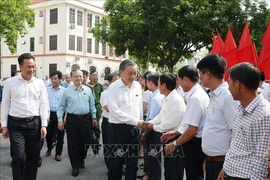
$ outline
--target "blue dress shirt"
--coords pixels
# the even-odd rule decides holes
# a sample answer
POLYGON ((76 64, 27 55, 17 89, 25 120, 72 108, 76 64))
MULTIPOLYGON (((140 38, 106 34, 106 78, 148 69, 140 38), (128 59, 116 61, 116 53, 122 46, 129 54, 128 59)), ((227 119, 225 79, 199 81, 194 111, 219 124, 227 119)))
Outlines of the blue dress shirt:
POLYGON ((164 96, 160 94, 159 90, 158 89, 156 90, 150 95, 150 99, 148 107, 147 116, 146 121, 150 120, 157 116, 159 113, 161 109, 163 102, 164 96))
POLYGON ((90 88, 84 85, 83 84, 81 89, 77 89, 77 87, 73 85, 70 85, 64 92, 60 103, 58 107, 57 112, 58 122, 62 122, 63 115, 65 111, 65 109, 68 113, 78 115, 84 115, 90 113, 91 113, 93 119, 97 118, 96 117, 96 111, 94 102, 94 98, 90 88))

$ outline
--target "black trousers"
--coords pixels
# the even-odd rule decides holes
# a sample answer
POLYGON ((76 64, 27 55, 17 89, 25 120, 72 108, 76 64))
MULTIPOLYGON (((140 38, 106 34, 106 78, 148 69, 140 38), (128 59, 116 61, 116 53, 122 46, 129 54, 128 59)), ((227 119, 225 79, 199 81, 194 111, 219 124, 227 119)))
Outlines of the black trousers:
POLYGON ((8 127, 11 146, 12 162, 12 172, 14 180, 35 180, 37 176, 38 163, 39 159, 40 147, 40 142, 41 134, 40 136, 41 121, 40 117, 36 117, 32 122, 28 122, 9 116, 8 119, 8 127))
POLYGON ((206 180, 214 180, 212 179, 216 180, 220 172, 223 167, 223 165, 224 161, 210 161, 206 160, 206 180))
POLYGON ((50 121, 47 128, 47 137, 46 135, 47 148, 51 150, 53 148, 52 146, 55 138, 57 141, 56 146, 56 155, 61 155, 62 153, 64 141, 64 137, 65 131, 60 131, 58 128, 58 121, 56 112, 51 112, 50 115, 50 121), (55 137, 56 135, 56 138, 55 137))
MULTIPOLYGON (((165 180, 183 180, 184 170, 184 155, 182 147, 183 146, 179 146, 171 155, 167 155, 164 150, 164 170, 165 170, 164 174, 165 176, 165 180)), ((179 136, 176 137, 176 138, 170 141, 171 142, 178 138, 179 136)))
POLYGON ((148 164, 147 172, 150 180, 161 180, 161 165, 162 167, 161 160, 161 155, 162 143, 160 142, 160 138, 162 134, 163 133, 152 131, 147 135, 146 144, 146 152, 144 156, 147 155, 147 158, 144 160, 148 161, 143 163, 146 164, 148 164))
POLYGON ((70 160, 72 168, 73 169, 78 169, 79 167, 80 162, 85 158, 83 153, 85 150, 85 146, 91 144, 91 125, 92 123, 88 115, 81 118, 77 116, 70 114, 67 115, 66 124, 67 137, 68 149, 68 153, 70 160))
POLYGON ((137 127, 129 125, 123 124, 115 124, 109 123, 108 126, 108 144, 106 148, 108 149, 109 153, 108 161, 109 173, 108 180, 121 180, 122 178, 122 168, 124 163, 126 163, 125 175, 125 179, 128 180, 136 180, 137 173, 138 167, 138 163, 139 141, 139 131, 137 127))
POLYGON ((108 144, 108 122, 109 124, 108 119, 109 118, 103 117, 102 124, 101 123, 102 135, 103 147, 104 159, 107 169, 108 167, 108 151, 106 147, 105 149, 105 145, 108 144))
POLYGON ((186 176, 187 180, 203 180, 204 178, 203 165, 204 159, 205 161, 206 156, 203 152, 201 146, 201 138, 194 137, 193 139, 182 145, 184 152, 184 165, 186 173, 186 176))

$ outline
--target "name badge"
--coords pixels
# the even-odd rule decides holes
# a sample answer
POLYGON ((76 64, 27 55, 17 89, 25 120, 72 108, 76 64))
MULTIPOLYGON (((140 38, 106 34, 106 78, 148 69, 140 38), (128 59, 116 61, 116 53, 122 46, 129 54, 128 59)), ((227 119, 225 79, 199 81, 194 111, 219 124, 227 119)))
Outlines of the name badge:
POLYGON ((214 113, 214 107, 210 106, 208 108, 208 112, 212 114, 214 113))

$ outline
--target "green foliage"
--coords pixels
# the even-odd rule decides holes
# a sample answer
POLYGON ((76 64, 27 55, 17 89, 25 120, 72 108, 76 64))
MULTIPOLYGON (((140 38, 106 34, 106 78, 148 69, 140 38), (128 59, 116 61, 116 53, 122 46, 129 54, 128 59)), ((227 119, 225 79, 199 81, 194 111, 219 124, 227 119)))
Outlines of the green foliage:
POLYGON ((238 43, 244 26, 244 19, 248 19, 250 23, 250 28, 253 35, 253 39, 258 45, 267 24, 269 11, 264 2, 254 2, 250 0, 157 0, 153 1, 145 0, 107 0, 104 7, 108 17, 102 19, 101 23, 92 29, 94 36, 100 40, 105 41, 116 48, 115 52, 118 56, 124 53, 128 49, 130 55, 136 58, 138 63, 142 64, 147 66, 148 52, 150 53, 150 62, 163 69, 166 67, 172 73, 174 65, 181 60, 181 57, 190 58, 194 52, 205 46, 210 48, 212 41, 211 32, 218 28, 224 38, 227 31, 227 24, 231 24, 230 25, 238 43))
POLYGON ((16 53, 16 48, 17 40, 19 36, 23 36, 27 33, 26 28, 26 22, 30 28, 34 26, 34 11, 27 6, 32 2, 29 0, 1 0, 0 3, 0 36, 4 38, 5 38, 6 41, 5 41, 9 48, 12 53, 16 53))

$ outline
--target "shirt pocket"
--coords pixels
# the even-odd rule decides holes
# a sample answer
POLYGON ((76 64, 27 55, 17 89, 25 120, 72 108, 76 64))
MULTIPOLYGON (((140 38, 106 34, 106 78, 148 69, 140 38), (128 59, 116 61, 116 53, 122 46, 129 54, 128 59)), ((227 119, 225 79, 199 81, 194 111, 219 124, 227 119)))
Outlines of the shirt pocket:
POLYGON ((253 146, 251 142, 253 142, 252 138, 251 131, 248 127, 240 126, 238 128, 239 135, 238 133, 239 137, 239 138, 247 152, 251 152, 253 148, 253 146))

